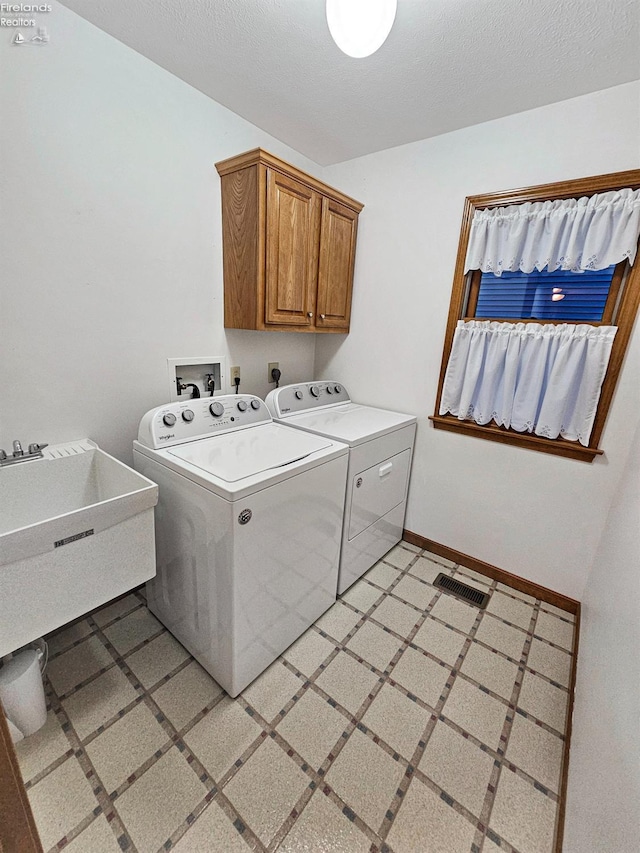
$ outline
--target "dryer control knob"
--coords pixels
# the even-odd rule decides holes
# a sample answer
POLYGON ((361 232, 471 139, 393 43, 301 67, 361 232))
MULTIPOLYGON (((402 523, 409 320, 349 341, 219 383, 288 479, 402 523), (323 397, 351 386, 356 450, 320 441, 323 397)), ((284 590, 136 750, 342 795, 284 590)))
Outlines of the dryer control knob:
POLYGON ((318 397, 319 395, 319 387, 316 385, 311 385, 309 390, 310 390, 311 395, 314 397, 318 397))
POLYGON ((224 407, 220 402, 217 402, 210 404, 209 409, 211 415, 215 417, 221 417, 224 413, 224 407))
POLYGON ((163 416, 163 422, 166 426, 171 427, 175 425, 176 421, 176 416, 172 413, 168 413, 163 416))
POLYGON ((246 401, 242 400, 237 403, 237 409, 242 412, 246 411, 247 409, 247 405, 246 401))
POLYGON ((326 390, 328 394, 333 394, 334 390, 332 386, 328 385, 327 384, 326 390))
POLYGON ((334 387, 334 388, 335 393, 339 393, 338 394, 342 392, 342 388, 341 386, 336 384, 334 387))
POLYGON ((250 404, 252 409, 257 411, 260 407, 260 401, 255 399, 253 400, 252 400, 250 404))
POLYGON ((184 421, 188 423, 193 421, 194 417, 194 413, 192 410, 188 409, 182 412, 182 418, 184 421))
POLYGON ((303 397, 303 392, 300 390, 296 390, 294 393, 295 398, 299 400, 301 400, 303 397))

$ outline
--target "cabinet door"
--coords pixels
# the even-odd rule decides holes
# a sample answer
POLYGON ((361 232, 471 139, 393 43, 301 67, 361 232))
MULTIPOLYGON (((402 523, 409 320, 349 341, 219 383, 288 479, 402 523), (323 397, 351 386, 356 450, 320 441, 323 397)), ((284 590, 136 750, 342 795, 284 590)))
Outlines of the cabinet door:
POLYGON ((42 853, 43 849, 40 841, 27 794, 23 782, 16 754, 8 728, 2 705, 0 702, 0 850, 4 853, 42 853))
POLYGON ((323 198, 321 228, 317 307, 318 314, 316 324, 318 329, 349 329, 358 214, 349 208, 327 198, 323 198))
POLYGON ((314 326, 314 321, 317 281, 321 196, 301 183, 268 168, 267 175, 266 268, 265 283, 265 323, 314 326))

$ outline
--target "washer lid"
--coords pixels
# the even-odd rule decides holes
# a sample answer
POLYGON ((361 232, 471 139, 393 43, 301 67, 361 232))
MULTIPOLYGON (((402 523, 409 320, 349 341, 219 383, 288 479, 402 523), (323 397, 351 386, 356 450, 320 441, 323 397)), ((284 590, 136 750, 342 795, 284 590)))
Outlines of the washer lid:
POLYGON ((278 424, 270 423, 180 445, 165 451, 167 455, 188 463, 208 474, 213 475, 224 482, 235 483, 248 477, 285 466, 323 449, 330 447, 332 443, 318 436, 290 429, 284 432, 278 424))
POLYGON ((355 446, 416 422, 415 416, 395 412, 352 403, 348 403, 344 405, 334 406, 298 415, 293 415, 283 418, 281 422, 355 446))

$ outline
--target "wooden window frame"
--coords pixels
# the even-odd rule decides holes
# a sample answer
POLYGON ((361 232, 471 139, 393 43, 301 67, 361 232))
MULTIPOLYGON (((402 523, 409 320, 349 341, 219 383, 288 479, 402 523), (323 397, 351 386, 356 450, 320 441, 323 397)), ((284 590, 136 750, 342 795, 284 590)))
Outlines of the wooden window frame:
MULTIPOLYGON (((501 427, 495 424, 479 425, 472 421, 462 421, 452 415, 438 415, 447 365, 451 351, 455 329, 460 319, 472 319, 475 315, 481 271, 465 274, 464 269, 472 221, 476 211, 488 208, 586 196, 628 188, 640 189, 640 169, 636 169, 561 182, 468 197, 465 200, 452 292, 443 348, 443 354, 434 415, 429 418, 436 429, 442 429, 574 459, 591 462, 604 452, 599 445, 614 392, 622 366, 640 301, 640 255, 632 266, 625 261, 617 265, 601 322, 587 323, 594 326, 616 324, 617 330, 602 388, 588 447, 562 438, 550 439, 501 427), (619 292, 626 274, 622 296, 619 292)), ((508 322, 531 322, 555 324, 568 321, 550 320, 522 320, 514 321, 512 317, 508 322)))

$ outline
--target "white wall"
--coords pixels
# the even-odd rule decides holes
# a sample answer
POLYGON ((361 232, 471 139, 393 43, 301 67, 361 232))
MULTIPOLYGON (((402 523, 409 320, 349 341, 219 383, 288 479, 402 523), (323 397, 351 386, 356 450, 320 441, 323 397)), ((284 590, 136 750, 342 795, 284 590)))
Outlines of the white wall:
POLYGON ((319 167, 56 3, 46 22, 52 40, 45 46, 12 46, 7 29, 0 40, 1 83, 0 188, 3 281, 0 302, 0 448, 14 440, 58 442, 87 435, 127 462, 142 413, 169 399, 166 358, 223 354, 242 368, 242 390, 262 395, 268 392, 267 361, 279 361, 284 380, 297 381, 313 375, 314 336, 223 330, 220 182, 213 163, 259 145, 318 175, 319 167))
POLYGON ((640 413, 640 334, 634 336, 601 443, 607 455, 589 464, 432 429, 427 417, 433 413, 464 198, 470 195, 640 167, 639 84, 633 83, 325 168, 324 178, 365 203, 360 223, 351 330, 347 338, 320 337, 316 346, 316 377, 337 378, 354 391, 359 401, 417 413, 419 422, 406 525, 412 531, 579 599, 640 413))
POLYGON ((568 853, 634 853, 638 850, 640 834, 640 735, 638 724, 640 716, 640 596, 640 432, 639 428, 619 483, 583 597, 580 643, 571 746, 564 851, 568 853))

